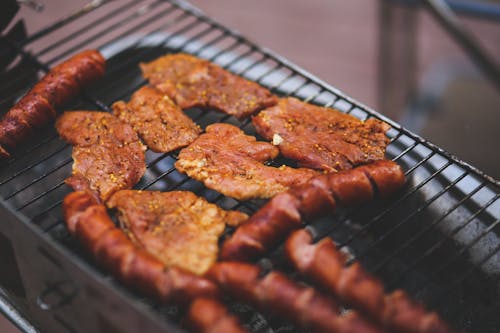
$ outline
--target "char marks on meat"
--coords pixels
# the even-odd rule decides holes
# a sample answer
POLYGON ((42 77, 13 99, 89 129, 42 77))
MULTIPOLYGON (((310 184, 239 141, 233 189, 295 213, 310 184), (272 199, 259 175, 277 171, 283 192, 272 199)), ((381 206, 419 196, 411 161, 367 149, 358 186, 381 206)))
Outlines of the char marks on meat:
POLYGON ((129 123, 140 136, 148 147, 156 152, 169 152, 188 145, 198 136, 201 130, 169 97, 153 88, 145 86, 133 94, 129 103, 120 101, 113 104, 113 111, 115 115, 123 121, 129 123))
POLYGON ((89 191, 105 202, 116 190, 132 188, 140 179, 145 171, 145 147, 140 141, 132 127, 110 114, 104 112, 82 111, 65 112, 57 121, 56 127, 60 136, 74 146, 72 156, 74 160, 72 174, 65 182, 74 189, 89 191))
POLYGON ((140 65, 144 75, 152 85, 172 98, 181 108, 198 107, 211 107, 241 119, 245 118, 262 109, 276 104, 277 98, 266 89, 256 83, 249 81, 231 73, 208 61, 185 54, 174 54, 161 57, 149 63, 140 65))
POLYGON ((300 166, 329 171, 350 169, 355 166, 383 159, 386 147, 389 142, 389 138, 385 134, 389 128, 387 124, 375 119, 369 119, 364 122, 354 117, 333 109, 325 108, 302 102, 294 98, 280 99, 279 104, 262 111, 252 119, 258 133, 278 146, 282 154, 286 157, 298 161, 300 166))
POLYGON ((206 127, 206 133, 197 138, 192 144, 181 151, 178 160, 175 165, 178 170, 197 180, 201 181, 208 187, 228 196, 241 200, 256 198, 268 198, 286 190, 291 186, 304 183, 319 173, 309 169, 297 169, 286 166, 277 168, 264 165, 265 161, 275 158, 279 152, 277 148, 266 142, 258 142, 255 137, 246 135, 237 127, 227 124, 214 124, 206 127))
POLYGON ((109 208, 117 208, 119 219, 129 233, 130 238, 169 267, 175 266, 197 274, 202 274, 210 268, 216 260, 218 255, 218 240, 226 225, 237 226, 249 217, 245 214, 237 211, 226 211, 198 196, 191 192, 183 191, 162 192, 146 191, 123 190, 115 193, 107 203, 109 208))

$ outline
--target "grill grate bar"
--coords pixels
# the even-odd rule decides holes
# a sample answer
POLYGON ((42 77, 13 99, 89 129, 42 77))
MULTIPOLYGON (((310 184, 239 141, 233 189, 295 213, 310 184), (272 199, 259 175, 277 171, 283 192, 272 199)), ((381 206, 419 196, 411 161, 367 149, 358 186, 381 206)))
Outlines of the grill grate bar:
POLYGON ((163 172, 157 177, 153 180, 149 182, 143 186, 141 186, 140 190, 146 190, 159 181, 164 177, 170 174, 176 170, 174 166, 173 166, 167 170, 163 172))
MULTIPOLYGON (((29 80, 32 81, 27 85, 32 85, 36 82, 32 79, 30 80, 30 77, 34 74, 31 72, 24 72, 8 81, 0 83, 2 84, 6 84, 1 88, 3 89, 7 89, 11 86, 21 86, 20 82, 24 82, 29 80)), ((8 106, 10 100, 15 100, 15 98, 19 95, 19 91, 14 91, 7 95, 2 94, 1 98, 0 105, 4 105, 8 106)))
POLYGON ((455 228, 452 232, 448 233, 448 237, 444 237, 428 249, 421 255, 412 263, 407 266, 396 279, 394 279, 387 284, 388 286, 392 287, 411 271, 423 260, 431 255, 439 248, 445 243, 449 240, 461 230, 470 223, 478 216, 483 212, 498 198, 498 193, 497 195, 480 208, 473 214, 468 218, 464 224, 455 228))
MULTIPOLYGON (((197 24, 191 24, 183 28, 166 38, 161 42, 159 46, 162 44, 168 43, 168 41, 178 36, 179 32, 185 32, 195 26, 197 24)), ((207 30, 207 32, 205 31, 200 32, 199 35, 194 36, 188 39, 178 47, 181 51, 184 48, 197 38, 201 35, 208 33, 211 30, 207 30)), ((226 37, 225 35, 221 35, 216 38, 210 41, 199 49, 193 54, 199 54, 208 47, 222 38, 226 37)), ((123 98, 143 85, 147 83, 147 80, 143 79, 142 81, 120 97, 117 99, 123 98)), ((137 58, 143 57, 147 55, 147 53, 150 53, 154 50, 150 50, 141 53, 137 58)), ((116 72, 126 66, 120 66, 111 71, 110 76, 116 72)), ((128 62, 128 64, 135 62, 135 58, 134 60, 128 62)), ((214 58, 216 55, 209 58, 209 60, 214 58)), ((148 35, 141 38, 142 39, 152 34, 148 34, 148 35)), ((139 45, 139 41, 135 43, 135 45, 139 45)), ((236 60, 241 57, 239 57, 234 60, 236 60)), ((111 85, 113 88, 115 85, 111 85)), ((232 62, 228 64, 229 66, 232 62)))
POLYGON ((437 170, 423 181, 416 186, 414 186, 411 190, 407 192, 401 197, 396 200, 387 208, 380 213, 379 213, 368 222, 359 230, 353 233, 346 241, 341 243, 340 247, 344 247, 354 240, 357 236, 364 232, 368 229, 378 221, 380 221, 382 217, 392 212, 394 208, 412 195, 418 192, 416 191, 421 188, 432 180, 452 163, 449 160, 446 164, 437 170))
MULTIPOLYGON (((269 59, 268 57, 264 55, 258 54, 259 56, 263 56, 259 59, 257 59, 245 67, 238 71, 234 73, 241 76, 243 72, 244 73, 247 72, 255 68, 258 64, 262 64, 263 63, 269 59)), ((255 49, 251 47, 250 49, 255 53, 256 51, 255 49)))
MULTIPOLYGON (((425 267, 420 270, 423 259, 412 257, 410 266, 394 259, 403 258, 405 249, 409 249, 440 223, 449 222, 446 217, 461 213, 461 208, 466 208, 465 224, 453 230, 454 234, 444 233, 451 238, 472 223, 486 222, 488 227, 471 242, 466 241, 444 267, 434 272, 433 280, 449 266, 453 268, 464 260, 463 255, 469 249, 476 250, 485 236, 497 231, 499 220, 490 225, 491 211, 496 209, 498 195, 485 205, 482 199, 492 191, 496 193, 498 182, 459 161, 453 156, 382 116, 363 106, 303 70, 224 27, 180 1, 164 1, 168 8, 158 5, 158 10, 168 12, 161 17, 152 11, 135 16, 127 23, 106 23, 117 27, 109 37, 105 25, 94 18, 92 25, 82 21, 79 33, 91 27, 96 30, 86 32, 92 44, 100 44, 99 49, 126 44, 122 51, 133 51, 131 55, 110 63, 104 84, 82 99, 108 112, 113 101, 125 98, 147 82, 137 74, 137 68, 127 70, 148 56, 166 49, 165 53, 183 51, 217 62, 223 67, 267 87, 280 96, 293 96, 327 107, 332 106, 363 120, 373 117, 389 123, 392 128, 388 133, 390 140, 387 156, 403 165, 405 172, 413 181, 399 198, 389 201, 388 205, 366 204, 362 208, 339 210, 336 224, 313 223, 309 227, 323 236, 339 231, 337 238, 346 239, 339 247, 351 244, 353 250, 361 253, 356 257, 372 263, 370 271, 379 272, 397 282, 414 269, 418 276, 425 275, 413 287, 436 289, 436 284, 430 284, 425 267), (431 214, 430 223, 426 223, 410 235, 408 229, 427 213, 431 214), (450 195, 454 200, 435 216, 432 209, 450 195), (387 252, 385 245, 395 239, 395 251, 387 252), (408 233, 399 243, 395 236, 400 231, 408 233), (474 184, 474 189, 463 190, 469 181, 474 184), (382 227, 393 220, 388 228, 378 231, 375 225, 382 227), (353 218, 363 222, 353 226, 349 223, 353 218), (128 30, 128 24, 135 24, 128 30)), ((65 165, 58 165, 66 156, 65 147, 58 147, 57 134, 47 140, 51 151, 40 151, 49 156, 34 156, 38 163, 29 162, 31 167, 15 171, 14 176, 5 171, 0 185, 17 186, 23 184, 21 188, 7 187, 7 200, 15 201, 29 195, 29 201, 19 203, 18 211, 37 215, 30 219, 43 231, 53 230, 52 238, 66 245, 61 216, 61 198, 64 194, 64 181, 57 179, 67 171, 55 172, 65 165), (42 212, 35 209, 34 203, 42 208, 42 212), (44 167, 34 169, 41 162, 44 167), (41 203, 47 197, 47 205, 41 203), (21 184, 13 183, 18 178, 21 184), (26 172, 33 169, 33 175, 26 172)), ((143 189, 188 189, 223 207, 231 207, 254 213, 264 201, 239 202, 207 188, 203 184, 177 172, 173 164, 179 151, 157 155, 148 150, 146 157, 148 171, 137 187, 143 189)), ((45 47, 33 56, 25 51, 20 53, 35 64, 36 68, 46 71, 49 67, 39 59, 42 55, 53 54, 59 59, 85 45, 81 43, 63 52, 63 48, 72 36, 79 37, 77 31, 45 47)), ((203 126, 214 122, 228 122, 253 133, 249 120, 241 121, 231 117, 197 109, 187 111, 191 118, 203 126)), ((432 255, 450 239, 444 237, 441 242, 436 242, 433 236, 423 240, 432 245, 431 250, 425 244, 423 257, 432 255)), ((281 260, 281 253, 279 249, 262 259, 278 268, 289 270, 281 260)), ((126 4, 111 8, 111 13, 124 13, 114 19, 123 22, 121 16, 128 16, 125 9, 144 4, 128 0, 126 4)), ((16 155, 17 164, 6 163, 13 169, 22 162, 16 155)), ((471 272, 482 267, 475 259, 471 272)), ((498 245, 493 253, 488 253, 485 263, 499 250, 498 245)), ((38 143, 27 150, 43 148, 44 144, 38 143)), ((113 281, 109 274, 100 272, 103 277, 113 281)), ((458 281, 466 278, 466 273, 453 280, 458 281)), ((155 310, 164 313, 160 306, 152 306, 155 310)), ((141 301, 133 294, 132 301, 141 301)), ((447 288, 439 285, 439 291, 447 288)), ((403 285, 402 289, 413 289, 403 285)), ((233 230, 228 228, 226 234, 233 230)))
MULTIPOLYGON (((19 158, 23 157, 32 152, 46 145, 50 142, 56 139, 58 139, 58 135, 54 135, 47 138, 45 138, 31 147, 28 148, 18 155, 15 155, 4 164, 1 166, 9 166, 19 161, 19 158)), ((0 181, 0 186, 4 184, 4 181, 0 181)))
MULTIPOLYGON (((176 1, 174 5, 179 7, 206 22, 221 30, 225 31, 238 38, 241 38, 243 43, 253 47, 264 55, 267 55, 276 60, 282 66, 284 66, 298 74, 309 79, 315 83, 326 87, 332 92, 343 100, 352 105, 357 103, 357 107, 363 111, 372 115, 372 116, 389 124, 395 129, 399 131, 435 152, 439 152, 443 156, 450 160, 456 160, 456 158, 442 149, 418 136, 404 128, 399 124, 373 110, 369 110, 341 93, 336 89, 315 77, 306 71, 291 63, 282 57, 260 47, 254 43, 234 32, 229 30, 214 20, 198 12, 193 10, 187 6, 180 6, 176 1)), ((474 173, 477 174, 486 179, 493 184, 500 185, 500 182, 485 174, 468 164, 461 162, 461 166, 474 173)))
POLYGON ((37 177, 29 182, 18 189, 12 192, 5 197, 4 200, 8 200, 42 180, 55 172, 68 165, 72 160, 72 158, 70 158, 63 161, 62 161, 60 165, 57 165, 49 171, 37 177))
POLYGON ((364 252, 358 255, 357 258, 358 259, 362 258, 369 254, 370 250, 371 251, 378 246, 377 245, 398 229, 417 215, 419 214, 452 188, 460 181, 465 178, 468 174, 463 172, 463 174, 438 192, 430 198, 426 200, 424 204, 423 204, 400 221, 387 230, 384 234, 380 236, 369 245, 364 252))
MULTIPOLYGON (((147 5, 148 10, 138 9, 132 14, 126 17, 106 28, 106 32, 111 32, 126 25, 135 18, 143 16, 148 13, 149 10, 152 10, 165 2, 159 0, 151 4, 147 5)), ((60 54, 52 58, 46 62, 48 65, 52 64, 77 51, 83 47, 98 39, 103 36, 100 32, 90 36, 81 42, 60 54)), ((146 19, 127 31, 127 34, 133 31, 138 28, 151 23, 150 19, 146 19)), ((167 11, 165 9, 154 16, 160 18, 167 11)))
POLYGON ((36 53, 35 52, 35 56, 39 57, 70 41, 74 38, 82 34, 87 30, 92 28, 105 21, 107 18, 112 17, 121 13, 128 10, 138 3, 136 0, 134 0, 127 3, 122 6, 115 9, 113 11, 102 16, 85 25, 74 32, 52 43, 36 53))
POLYGON ((473 273, 480 268, 486 263, 495 255, 500 251, 500 244, 498 244, 492 252, 491 252, 482 259, 474 266, 470 268, 463 274, 458 278, 450 282, 445 288, 441 290, 433 297, 437 306, 443 303, 447 299, 444 295, 450 294, 455 291, 459 288, 461 283, 466 279, 473 273))
MULTIPOLYGON (((179 23, 185 20, 191 18, 185 13, 180 13, 180 15, 176 17, 171 21, 169 21, 163 25, 144 36, 138 39, 138 41, 131 46, 138 46, 142 40, 143 42, 147 37, 151 37, 155 33, 179 23)), ((107 45, 112 44, 128 36, 132 32, 138 29, 151 24, 156 23, 155 21, 162 18, 161 15, 155 15, 154 18, 147 19, 147 24, 141 23, 137 25, 109 41, 107 41, 97 48, 102 48, 107 45)), ((184 30, 186 27, 183 28, 174 33, 179 34, 187 31, 192 28, 196 27, 196 24, 192 24, 195 22, 191 22, 188 29, 184 30)), ((167 15, 170 15, 171 13, 175 13, 175 7, 169 7, 166 11, 167 15)), ((147 55, 150 51, 146 51, 140 55, 144 56, 147 55)), ((132 58, 137 60, 141 57, 139 56, 132 58)), ((130 63, 129 61, 124 63, 130 63)), ((168 38, 172 36, 166 37, 168 38)))
MULTIPOLYGON (((450 265, 463 255, 468 250, 475 245, 495 228, 500 224, 500 219, 498 219, 485 229, 470 242, 465 246, 463 247, 436 270, 434 272, 431 276, 436 276, 443 271, 450 265)), ((472 221, 470 221, 462 226, 461 226, 455 230, 453 234, 455 234, 462 230, 466 226, 472 221)), ((495 201, 500 197, 500 195, 496 195, 491 201, 488 205, 492 204, 495 201)), ((448 238, 443 238, 444 241, 448 240, 448 238)))
POLYGON ((38 200, 44 197, 50 193, 54 191, 64 185, 65 183, 66 182, 62 181, 53 186, 26 202, 21 206, 17 208, 16 207, 16 211, 20 211, 32 204, 38 200))
POLYGON ((114 0, 101 0, 99 1, 91 1, 80 9, 63 18, 49 26, 44 28, 23 40, 19 45, 23 47, 45 36, 58 29, 59 29, 96 9, 114 0))
MULTIPOLYGON (((158 45, 152 49, 143 51, 132 57, 127 61, 121 62, 119 66, 112 70, 108 72, 108 75, 112 75, 116 72, 126 67, 131 64, 136 63, 141 59, 151 54, 156 50, 160 50, 164 44, 168 43, 171 39, 178 36, 183 33, 188 31, 198 25, 192 22, 188 25, 176 31, 158 43, 158 45)), ((186 13, 180 13, 182 14, 174 18, 174 20, 170 21, 156 29, 144 36, 143 36, 131 45, 131 49, 135 47, 148 38, 164 29, 171 27, 189 17, 186 13)), ((118 37, 109 42, 100 46, 101 48, 108 44, 112 44, 121 39, 118 37)), ((175 7, 171 7, 172 9, 169 14, 175 10, 175 7)))
POLYGON ((437 219, 433 221, 425 228, 421 230, 416 234, 412 237, 407 240, 398 248, 391 254, 387 256, 384 260, 374 267, 373 272, 376 273, 382 269, 386 264, 396 258, 403 250, 407 248, 411 245, 422 236, 431 230, 441 222, 449 215, 467 201, 471 199, 473 195, 480 191, 481 189, 485 187, 486 183, 484 181, 466 196, 456 203, 449 209, 445 212, 437 219))
POLYGON ((65 144, 49 154, 45 156, 41 159, 21 169, 20 171, 16 172, 11 176, 5 179, 0 182, 0 186, 5 184, 13 180, 19 176, 25 173, 34 168, 38 165, 48 160, 62 151, 70 145, 66 144, 65 144))
MULTIPOLYGON (((415 142, 403 150, 391 160, 396 161, 400 159, 414 149, 419 145, 419 143, 415 141, 415 142)), ((403 135, 403 133, 399 132, 395 138, 392 142, 393 142, 402 137, 403 135)))
MULTIPOLYGON (((340 248, 344 247, 350 243, 353 240, 364 232, 377 220, 394 210, 395 207, 401 204, 406 200, 412 195, 414 194, 427 183, 433 179, 433 175, 431 175, 422 182, 410 189, 403 195, 392 202, 386 209, 379 213, 370 221, 364 225, 360 229, 355 232, 345 241, 336 245, 340 248)), ((324 234, 331 234, 340 227, 341 224, 346 222, 353 217, 363 212, 363 209, 355 209, 338 221, 338 223, 333 224, 326 229, 324 234)), ((413 167, 404 172, 406 176, 432 157, 434 154, 433 152, 419 162, 413 167)), ((317 235, 321 238, 325 236, 322 235, 317 235)), ((318 238, 313 239, 318 242, 319 238, 318 238)), ((440 170, 434 172, 437 174, 440 170)), ((366 207, 368 204, 362 205, 366 207)))

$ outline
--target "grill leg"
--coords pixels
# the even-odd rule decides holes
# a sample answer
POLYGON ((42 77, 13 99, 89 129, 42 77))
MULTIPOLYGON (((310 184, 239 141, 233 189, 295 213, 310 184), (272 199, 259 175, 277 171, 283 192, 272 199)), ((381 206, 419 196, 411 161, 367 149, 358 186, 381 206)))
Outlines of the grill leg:
POLYGON ((378 83, 377 87, 378 95, 378 107, 381 112, 394 119, 398 119, 407 102, 415 91, 416 83, 417 52, 416 35, 418 24, 418 14, 416 5, 407 5, 388 0, 379 0, 379 20, 378 24, 379 28, 378 47, 378 83))

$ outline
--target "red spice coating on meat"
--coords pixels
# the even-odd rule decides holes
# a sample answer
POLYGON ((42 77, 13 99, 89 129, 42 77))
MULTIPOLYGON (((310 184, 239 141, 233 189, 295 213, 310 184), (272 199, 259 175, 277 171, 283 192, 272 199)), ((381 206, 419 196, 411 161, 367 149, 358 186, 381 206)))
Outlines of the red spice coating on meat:
POLYGON ((385 134, 389 128, 387 124, 375 119, 370 119, 364 122, 354 117, 333 109, 325 108, 302 102, 294 98, 286 98, 279 101, 278 105, 264 110, 253 118, 253 123, 259 134, 276 144, 284 156, 298 161, 300 166, 329 171, 336 171, 350 169, 355 166, 372 162, 384 158, 385 148, 389 142, 389 138, 385 134))
POLYGON ((169 152, 188 145, 198 136, 201 130, 169 97, 153 88, 145 86, 133 94, 129 103, 120 101, 113 104, 113 113, 121 120, 131 125, 144 141, 149 148, 156 152, 169 152))
POLYGON ((242 200, 254 198, 268 198, 286 190, 291 186, 301 184, 306 182, 319 173, 309 169, 297 169, 286 166, 282 166, 278 168, 264 165, 263 162, 276 157, 279 149, 266 142, 257 142, 255 137, 246 135, 237 127, 227 124, 214 124, 206 127, 206 133, 202 135, 191 144, 180 152, 179 159, 175 164, 178 170, 197 180, 201 181, 208 187, 228 196, 242 200))
POLYGON ((140 65, 144 75, 152 85, 172 98, 181 108, 197 107, 211 107, 241 119, 245 118, 266 107, 276 104, 277 98, 266 89, 258 84, 239 77, 208 61, 185 54, 173 54, 161 57, 149 63, 140 65))
POLYGON ((225 228, 225 225, 237 226, 248 218, 246 214, 236 211, 226 211, 198 196, 191 192, 185 191, 178 191, 166 192, 123 190, 115 193, 107 203, 109 208, 117 208, 119 213, 119 220, 129 232, 130 238, 158 259, 167 267, 178 267, 199 275, 207 271, 217 259, 218 253, 218 241, 225 228))
POLYGON ((74 161, 72 175, 65 182, 76 190, 88 190, 105 202, 116 190, 132 188, 140 179, 145 171, 145 158, 144 153, 145 147, 140 141, 134 130, 127 124, 110 114, 103 112, 81 111, 65 112, 56 123, 56 127, 61 137, 74 146, 72 156, 74 161))

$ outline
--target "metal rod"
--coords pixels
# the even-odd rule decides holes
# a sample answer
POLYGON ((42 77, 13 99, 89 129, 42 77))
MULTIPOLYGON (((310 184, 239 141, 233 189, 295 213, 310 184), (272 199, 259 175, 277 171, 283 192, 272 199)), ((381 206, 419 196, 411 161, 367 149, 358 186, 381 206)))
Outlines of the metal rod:
POLYGON ((498 89, 500 89, 500 69, 499 65, 493 57, 484 49, 481 46, 474 36, 469 31, 464 28, 459 20, 444 0, 423 0, 424 3, 429 10, 443 27, 455 40, 472 59, 482 71, 484 75, 490 79, 495 84, 498 89))
POLYGON ((19 46, 24 46, 60 28, 93 11, 101 6, 114 0, 92 0, 81 8, 67 16, 47 27, 43 28, 21 42, 19 46))
POLYGON ((20 330, 25 333, 37 333, 39 332, 22 313, 17 310, 9 300, 6 294, 0 288, 0 313, 2 314, 12 323, 20 330))

